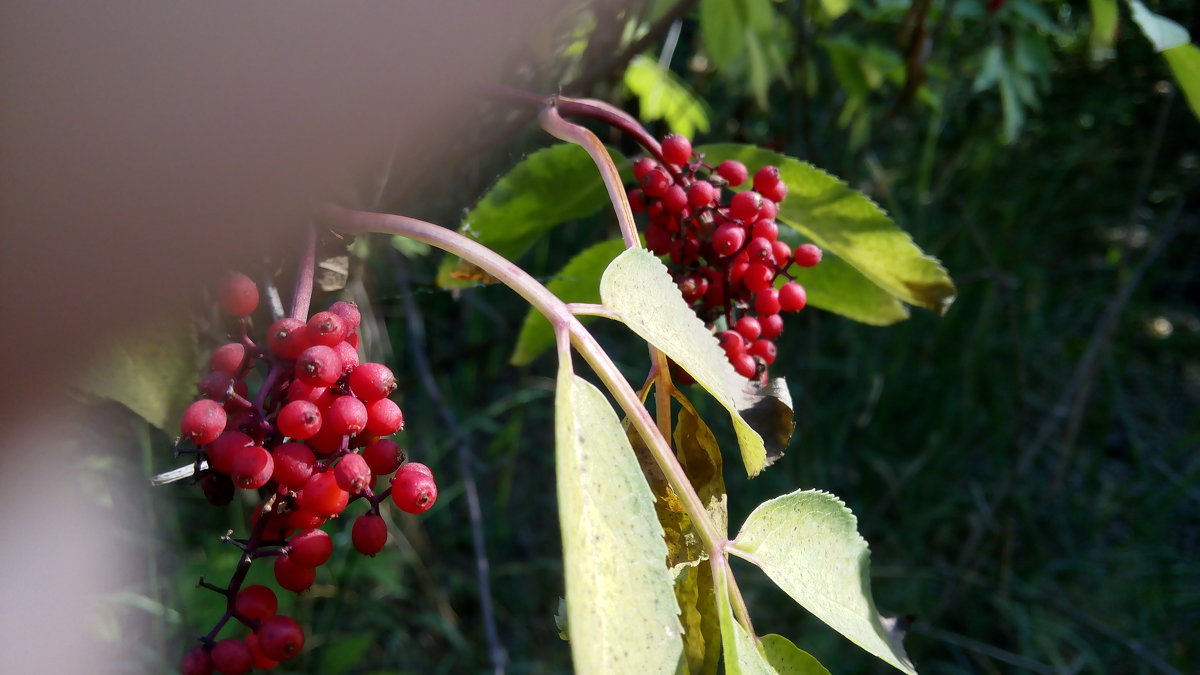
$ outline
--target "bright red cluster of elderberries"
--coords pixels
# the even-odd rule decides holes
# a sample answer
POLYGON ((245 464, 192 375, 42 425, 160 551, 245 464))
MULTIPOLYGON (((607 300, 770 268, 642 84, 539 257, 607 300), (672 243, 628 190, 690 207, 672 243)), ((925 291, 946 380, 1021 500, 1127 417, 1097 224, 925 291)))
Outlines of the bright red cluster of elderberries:
POLYGON ((307 319, 283 318, 270 325, 264 346, 251 340, 249 317, 258 306, 258 288, 246 275, 233 274, 224 283, 218 296, 223 309, 238 320, 241 335, 211 352, 210 372, 199 381, 200 398, 187 407, 182 417, 180 447, 196 452, 196 478, 213 505, 229 504, 237 488, 255 491, 261 501, 253 513, 248 539, 229 539, 245 552, 228 587, 218 587, 201 580, 201 585, 227 596, 227 613, 184 659, 180 670, 184 675, 239 674, 272 667, 300 653, 306 636, 296 620, 276 614, 277 597, 267 586, 241 586, 250 565, 256 558, 273 557, 275 578, 281 588, 300 593, 315 583, 316 569, 330 559, 334 541, 321 527, 359 498, 369 503, 369 510, 354 521, 351 539, 358 552, 374 557, 387 543, 387 525, 379 513, 380 502, 389 498, 404 512, 421 513, 432 507, 437 497, 437 485, 428 466, 406 461, 406 454, 391 436, 405 427, 401 409, 388 397, 398 386, 393 372, 384 364, 361 362, 358 354, 360 314, 354 303, 338 302, 307 319), (232 618, 252 631, 244 638, 215 639, 219 631, 232 618), (378 479, 395 474, 383 492, 374 492, 378 479), (250 381, 262 381, 252 401, 249 397, 250 381))
POLYGON ((782 313, 802 310, 808 301, 805 290, 789 272, 790 266, 811 267, 820 262, 821 250, 809 243, 793 248, 779 239, 776 217, 788 190, 776 166, 763 166, 753 174, 751 189, 725 195, 724 187, 736 188, 751 180, 746 165, 729 159, 712 168, 693 152, 689 139, 670 133, 661 142, 662 163, 651 158, 639 158, 632 167, 639 186, 628 191, 633 211, 646 211, 650 221, 644 232, 648 248, 658 256, 668 256, 668 266, 685 299, 716 333, 719 341, 735 371, 746 378, 762 378, 777 356, 775 340, 783 331, 782 313))

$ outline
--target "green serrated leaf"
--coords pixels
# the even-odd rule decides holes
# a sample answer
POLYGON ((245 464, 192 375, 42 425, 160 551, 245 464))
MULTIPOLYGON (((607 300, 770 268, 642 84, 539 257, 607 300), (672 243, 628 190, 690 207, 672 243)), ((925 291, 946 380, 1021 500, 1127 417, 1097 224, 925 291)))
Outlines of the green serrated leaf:
POLYGON ((754 477, 767 465, 767 451, 763 437, 743 419, 741 411, 752 408, 760 399, 746 390, 746 379, 737 375, 712 334, 687 304, 663 263, 646 249, 627 249, 611 263, 601 279, 600 291, 603 304, 618 313, 625 324, 639 336, 662 351, 688 373, 729 411, 748 475, 754 477))
POLYGON ((638 97, 642 121, 665 120, 672 131, 693 139, 697 132, 707 132, 710 126, 709 121, 710 111, 706 102, 693 92, 684 80, 668 69, 661 66, 658 61, 643 55, 638 55, 631 62, 624 75, 625 86, 638 97))
POLYGON ((672 580, 665 565, 666 549, 649 489, 616 414, 602 392, 572 372, 569 363, 562 363, 558 375, 555 418, 557 490, 563 545, 568 621, 573 638, 569 644, 577 673, 675 673, 683 656, 682 634, 672 580))
POLYGON ((902 230, 870 199, 833 176, 805 162, 753 146, 721 144, 700 146, 699 150, 711 164, 727 159, 737 159, 751 168, 768 164, 777 165, 789 189, 788 197, 780 204, 779 221, 797 230, 823 248, 832 252, 888 293, 904 302, 944 314, 954 299, 956 290, 945 269, 937 259, 923 253, 908 234, 902 230))
POLYGON ((715 580, 717 611, 719 616, 726 675, 777 675, 775 671, 768 662, 766 656, 759 648, 746 630, 735 620, 729 595, 728 580, 724 575, 719 575, 715 580))
POLYGON ((871 591, 869 548, 857 531, 857 519, 840 499, 824 492, 810 490, 796 492, 764 502, 750 514, 733 544, 731 551, 757 565, 788 595, 827 624, 869 652, 906 673, 916 673, 903 648, 901 637, 876 610, 871 591))
POLYGON ((795 279, 803 285, 807 293, 808 305, 832 312, 866 324, 880 326, 890 325, 909 318, 909 311, 905 305, 837 256, 826 251, 820 264, 810 268, 798 268, 794 273, 795 279))
MULTIPOLYGON (((557 225, 594 214, 610 204, 606 189, 593 161, 584 149, 574 144, 560 144, 531 153, 497 182, 465 217, 462 228, 464 233, 510 260, 516 260, 540 237, 557 225)), ((448 288, 462 287, 473 284, 469 273, 455 277, 458 259, 449 255, 438 268, 437 285, 448 288)), ((610 150, 619 169, 628 174, 629 165, 623 156, 610 150)))
POLYGON ((1190 36, 1186 28, 1172 20, 1152 12, 1139 0, 1128 0, 1131 10, 1132 17, 1146 37, 1153 45, 1155 50, 1161 52, 1190 43, 1190 36))
POLYGON ((1117 0, 1090 0, 1091 28, 1089 36, 1089 47, 1091 58, 1095 61, 1101 61, 1111 59, 1115 52, 1113 48, 1116 39, 1119 19, 1117 0))
MULTIPOLYGON (((625 247, 623 240, 615 239, 596 244, 578 254, 563 267, 545 287, 565 303, 600 303, 599 282, 605 268, 625 247)), ((540 312, 530 308, 525 318, 510 361, 514 365, 525 365, 531 362, 544 351, 554 345, 554 335, 552 325, 540 312)), ((580 322, 587 323, 596 317, 579 316, 580 322)))
POLYGON ((829 671, 813 656, 797 647, 788 639, 776 634, 769 634, 761 638, 760 643, 767 660, 773 669, 780 675, 830 675, 829 671))
POLYGON ((1191 44, 1186 44, 1167 49, 1163 53, 1194 115, 1200 120, 1200 49, 1191 44))
POLYGON ((151 424, 169 434, 177 434, 179 417, 194 396, 197 376, 197 349, 195 333, 187 322, 182 320, 166 320, 142 326, 106 340, 99 345, 93 358, 78 384, 85 392, 121 403, 151 424))

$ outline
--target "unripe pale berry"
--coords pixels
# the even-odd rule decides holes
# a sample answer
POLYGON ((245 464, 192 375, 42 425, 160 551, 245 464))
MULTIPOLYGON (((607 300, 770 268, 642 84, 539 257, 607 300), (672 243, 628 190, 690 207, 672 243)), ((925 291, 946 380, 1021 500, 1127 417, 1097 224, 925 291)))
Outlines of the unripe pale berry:
POLYGON ((233 317, 244 317, 254 312, 259 302, 259 294, 256 283, 243 273, 232 273, 223 282, 219 291, 219 302, 224 310, 233 317))

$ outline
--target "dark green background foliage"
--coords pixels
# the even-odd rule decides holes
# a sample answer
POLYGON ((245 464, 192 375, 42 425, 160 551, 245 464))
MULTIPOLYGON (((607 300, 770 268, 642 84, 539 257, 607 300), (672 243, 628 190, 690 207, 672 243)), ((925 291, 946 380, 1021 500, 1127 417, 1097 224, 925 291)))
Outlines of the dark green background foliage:
MULTIPOLYGON (((925 251, 940 258, 958 285, 958 298, 943 318, 921 309, 890 327, 871 327, 811 308, 789 320, 772 374, 788 377, 797 411, 795 437, 785 457, 750 482, 725 455, 733 525, 763 500, 800 488, 828 489, 846 501, 871 545, 876 601, 885 613, 918 615, 906 645, 921 673, 1197 672, 1200 668, 1200 377, 1200 242, 1195 195, 1200 184, 1200 128, 1165 64, 1138 32, 1122 2, 1115 60, 1095 64, 1088 51, 1088 2, 1014 1, 991 17, 977 0, 933 2, 925 23, 933 36, 922 87, 906 93, 904 0, 848 1, 848 12, 831 20, 818 0, 730 4, 776 12, 775 24, 751 28, 756 48, 733 52, 708 44, 699 19, 717 3, 697 2, 680 25, 677 41, 665 30, 646 54, 657 61, 666 47, 672 75, 703 100, 710 128, 697 142, 757 143, 810 162, 873 196, 925 251), (1015 103, 995 87, 974 86, 994 48, 1018 57, 1034 97, 1015 103)), ((286 672, 465 673, 489 669, 456 442, 466 442, 480 490, 499 629, 514 673, 564 672, 570 652, 557 636, 553 617, 562 591, 553 466, 552 353, 521 369, 507 363, 527 307, 504 287, 476 287, 453 293, 435 287, 439 255, 411 255, 406 263, 419 316, 404 313, 396 250, 376 239, 360 266, 384 340, 373 348, 400 376, 410 455, 433 466, 443 487, 438 506, 424 517, 396 519, 403 540, 372 561, 348 553, 348 521, 329 528, 343 545, 318 579, 318 590, 294 601, 297 618, 312 628, 313 647, 286 672), (413 348, 428 362, 464 437, 456 437, 417 377, 413 348), (423 339, 415 344, 410 319, 424 323, 423 339)), ((141 506, 164 534, 144 544, 156 571, 134 602, 113 601, 114 611, 140 617, 146 603, 167 606, 166 663, 220 614, 213 596, 190 588, 196 576, 227 577, 234 555, 216 537, 242 522, 244 506, 210 509, 195 490, 178 485, 154 491, 141 506)), ((750 567, 737 567, 759 632, 784 634, 838 674, 889 670, 806 614, 750 567)), ((519 134, 455 155, 461 182, 383 207, 452 225, 518 158, 550 141, 528 124, 519 134)), ((548 93, 594 64, 621 50, 619 27, 636 17, 653 26, 656 14, 578 14, 562 33, 593 42, 536 65, 541 80, 529 86, 548 93)), ((616 232, 608 211, 552 230, 517 261, 546 281, 575 253, 616 232)), ((612 323, 597 321, 593 330, 638 385, 648 366, 645 348, 612 323)), ((572 93, 619 98, 637 115, 638 100, 623 97, 619 68, 572 93)), ((1200 33, 1192 2, 1167 0, 1149 6, 1200 33)), ((724 442, 733 440, 727 419, 698 390, 689 393, 724 442)), ((135 473, 168 468, 169 452, 153 437, 135 473)), ((502 116, 481 107, 481 126, 502 128, 502 116)), ((627 139, 601 131, 606 141, 632 151, 627 139)), ((154 651, 129 668, 161 663, 154 651)))

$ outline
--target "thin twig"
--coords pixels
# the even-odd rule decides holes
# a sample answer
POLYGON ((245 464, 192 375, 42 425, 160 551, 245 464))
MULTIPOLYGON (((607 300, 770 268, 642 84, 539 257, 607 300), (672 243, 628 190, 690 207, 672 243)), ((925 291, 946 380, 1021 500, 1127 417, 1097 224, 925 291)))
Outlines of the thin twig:
POLYGON ((494 611, 494 602, 490 581, 490 565, 484 536, 483 517, 477 486, 471 466, 473 460, 468 443, 468 434, 462 429, 436 381, 425 353, 425 335, 423 318, 413 296, 405 258, 393 248, 387 247, 394 261, 409 338, 408 342, 418 376, 429 399, 434 404, 454 443, 468 508, 477 580, 480 596, 480 608, 493 672, 497 675, 504 674, 508 658, 507 652, 500 638, 494 611))

